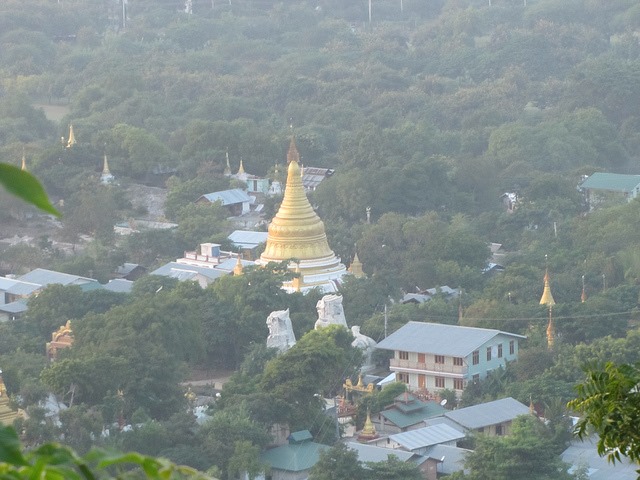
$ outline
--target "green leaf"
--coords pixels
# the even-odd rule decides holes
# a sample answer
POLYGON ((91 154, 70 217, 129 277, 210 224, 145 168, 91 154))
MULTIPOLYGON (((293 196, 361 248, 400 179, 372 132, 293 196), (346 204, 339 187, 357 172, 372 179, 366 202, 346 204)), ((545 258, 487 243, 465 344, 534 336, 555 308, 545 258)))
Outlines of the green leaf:
POLYGON ((0 427, 0 462, 5 462, 17 466, 26 466, 28 463, 23 456, 21 452, 21 446, 16 432, 10 427, 0 427))
POLYGON ((50 202, 47 195, 39 181, 33 175, 14 166, 0 162, 0 182, 9 192, 34 205, 44 211, 60 217, 60 214, 53 206, 50 202))

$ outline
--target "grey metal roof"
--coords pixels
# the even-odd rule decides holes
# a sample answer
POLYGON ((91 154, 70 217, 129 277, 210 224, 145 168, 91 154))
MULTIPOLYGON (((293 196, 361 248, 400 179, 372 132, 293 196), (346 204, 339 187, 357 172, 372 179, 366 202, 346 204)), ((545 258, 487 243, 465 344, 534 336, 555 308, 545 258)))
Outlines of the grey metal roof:
POLYGON ((477 429, 510 421, 521 415, 526 415, 530 413, 529 407, 510 397, 502 399, 447 412, 444 415, 451 420, 470 430, 477 429))
POLYGON ((610 173, 600 172, 595 172, 579 186, 586 189, 597 189, 624 192, 631 192, 640 185, 640 175, 630 175, 610 173))
POLYGON ((597 452, 597 445, 598 437, 587 437, 584 442, 576 440, 563 452, 561 456, 562 460, 573 467, 568 470, 572 473, 575 468, 584 465, 588 467, 588 476, 589 480, 637 480, 637 475, 636 470, 639 466, 628 461, 625 457, 621 457, 621 461, 614 464, 609 463, 606 457, 600 457, 597 452))
POLYGON ((42 286, 34 283, 26 282, 14 279, 8 279, 4 277, 0 277, 0 289, 8 293, 15 295, 25 296, 30 295, 34 292, 42 288, 42 286))
POLYGON ((253 248, 262 243, 266 242, 268 234, 268 232, 249 231, 243 230, 234 230, 227 238, 235 245, 241 248, 253 248))
POLYGON ((427 458, 414 453, 396 449, 391 449, 367 444, 363 444, 355 442, 349 442, 345 445, 358 453, 358 460, 361 462, 378 462, 387 461, 390 455, 395 455, 401 462, 413 461, 421 465, 427 458))
POLYGON ((251 198, 244 190, 240 189, 230 189, 232 190, 227 190, 209 193, 201 196, 198 200, 204 198, 212 203, 217 201, 221 202, 223 206, 236 204, 240 203, 251 202, 251 198))
POLYGON ((44 286, 52 284, 73 285, 80 285, 92 282, 98 283, 97 280, 85 277, 39 268, 17 278, 18 280, 31 283, 38 284, 44 286))
POLYGON ((459 440, 465 437, 465 434, 445 424, 440 424, 391 435, 388 437, 393 441, 399 444, 406 449, 410 451, 438 444, 451 442, 459 440))
POLYGON ((125 263, 117 267, 116 272, 116 273, 120 275, 125 276, 132 272, 133 270, 139 266, 139 264, 133 263, 126 263, 125 261, 125 263))
POLYGON ((425 456, 439 461, 438 470, 440 473, 447 474, 452 474, 455 472, 464 470, 464 463, 466 455, 471 452, 471 450, 445 445, 436 445, 429 448, 425 455, 425 456))
MULTIPOLYGON (((228 273, 233 271, 237 263, 237 257, 232 257, 220 262, 215 268, 219 270, 222 270, 228 273)), ((241 263, 243 267, 251 267, 251 266, 255 267, 256 265, 255 261, 243 260, 241 258, 241 263)))
POLYGON ((527 338, 521 335, 504 332, 498 330, 420 322, 410 321, 398 330, 376 345, 378 349, 395 350, 461 357, 465 357, 496 336, 501 334, 515 338, 527 338))
POLYGON ((130 293, 132 289, 134 282, 124 279, 112 279, 105 285, 102 287, 106 290, 118 293, 130 293))
POLYGON ((209 268, 190 265, 174 262, 170 262, 149 273, 152 275, 157 275, 175 278, 181 281, 193 280, 196 275, 199 274, 211 279, 214 280, 229 273, 230 272, 216 268, 209 268))
POLYGON ((27 310, 27 306, 25 302, 20 300, 4 304, 0 304, 0 311, 8 313, 22 313, 27 310))

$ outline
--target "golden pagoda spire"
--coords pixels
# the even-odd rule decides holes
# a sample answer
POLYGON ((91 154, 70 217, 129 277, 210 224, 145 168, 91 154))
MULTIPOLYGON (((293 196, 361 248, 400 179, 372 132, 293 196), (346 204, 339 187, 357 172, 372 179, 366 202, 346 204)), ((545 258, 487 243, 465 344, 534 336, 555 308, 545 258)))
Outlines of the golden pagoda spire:
POLYGON ((243 274, 243 266, 241 261, 241 257, 240 253, 237 257, 237 261, 235 266, 233 270, 233 275, 235 276, 239 276, 243 274))
POLYGON ((348 271, 352 274, 357 278, 363 278, 365 275, 363 271, 363 267, 362 264, 359 259, 358 256, 357 251, 354 256, 354 258, 349 267, 348 271))
POLYGON ((246 173, 243 165, 243 161, 241 157, 240 162, 240 164, 239 169, 237 173, 238 176, 247 174, 246 173))
POLYGON ((532 400, 532 396, 530 394, 530 399, 529 410, 530 414, 535 415, 536 413, 534 404, 532 400))
POLYGON ((74 133, 73 126, 74 125, 70 124, 69 136, 67 144, 67 148, 70 148, 77 143, 74 133))
POLYGON ((26 159, 25 150, 23 146, 23 153, 21 166, 21 170, 23 171, 27 171, 26 163, 26 159))
POLYGON ((300 270, 300 267, 298 262, 295 269, 295 273, 298 275, 292 279, 292 285, 293 289, 297 292, 301 292, 301 287, 303 283, 303 276, 300 270))
MULTIPOLYGON (((552 314, 552 309, 555 304, 555 301, 551 292, 550 283, 550 279, 547 266, 545 269, 544 284, 544 288, 542 296, 540 300, 540 305, 548 305, 549 316, 548 325, 546 331, 548 349, 550 350, 554 347, 555 333, 555 327, 552 314)), ((547 257, 545 254, 545 261, 547 257)))
POLYGON ((272 261, 279 262, 293 258, 299 260, 313 260, 336 256, 328 245, 324 224, 313 209, 306 195, 302 184, 298 162, 299 156, 295 143, 295 139, 292 137, 287 157, 289 162, 286 185, 282 202, 278 211, 268 228, 268 235, 265 250, 261 256, 261 261, 265 263, 272 261))
POLYGON ((374 425, 371 419, 369 410, 368 412, 367 410, 367 416, 362 432, 362 434, 369 436, 375 436, 376 434, 376 430, 374 425))

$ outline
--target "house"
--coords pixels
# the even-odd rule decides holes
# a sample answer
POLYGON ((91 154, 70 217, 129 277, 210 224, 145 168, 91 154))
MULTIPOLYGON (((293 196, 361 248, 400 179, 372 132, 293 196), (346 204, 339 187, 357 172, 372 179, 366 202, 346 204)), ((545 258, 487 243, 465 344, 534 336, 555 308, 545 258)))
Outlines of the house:
POLYGON ((407 392, 397 396, 394 400, 394 404, 378 413, 372 420, 376 429, 380 433, 398 433, 424 427, 424 421, 429 418, 443 415, 447 410, 440 403, 433 401, 424 401, 407 392))
POLYGON ((465 433, 444 423, 424 427, 414 430, 393 434, 387 437, 381 437, 370 443, 374 445, 391 449, 397 449, 421 455, 424 455, 432 446, 439 445, 457 446, 457 442, 465 437, 465 433))
POLYGON ((578 188, 583 191, 590 209, 594 208, 600 203, 606 200, 611 194, 616 195, 621 199, 626 199, 628 202, 636 198, 640 192, 640 175, 630 175, 600 172, 596 172, 582 181, 578 188))
POLYGON ((270 469, 270 474, 257 476, 255 480, 304 480, 308 478, 309 472, 314 465, 318 462, 321 452, 330 448, 329 446, 313 442, 313 437, 309 431, 303 430, 291 434, 288 438, 289 443, 263 452, 260 456, 260 461, 269 465, 270 469))
POLYGON ((116 272, 117 279, 118 278, 132 281, 136 280, 147 273, 147 269, 143 266, 135 263, 125 263, 117 267, 116 272))
POLYGON ((19 281, 24 282, 41 285, 43 287, 53 284, 60 284, 64 286, 75 285, 80 286, 83 291, 87 291, 101 288, 101 286, 97 280, 90 278, 58 272, 40 268, 38 268, 17 278, 19 281))
POLYGON ((393 351, 394 355, 390 362, 390 370, 396 374, 396 380, 408 384, 410 390, 433 392, 450 388, 460 395, 469 381, 477 381, 486 377, 487 373, 497 368, 504 367, 507 361, 517 360, 519 342, 524 336, 491 329, 478 328, 411 321, 377 344, 376 348, 393 351))
POLYGON ((234 189, 214 192, 203 195, 197 199, 195 203, 200 204, 212 204, 216 202, 220 202, 222 206, 226 208, 232 216, 239 216, 248 213, 250 210, 250 206, 253 200, 244 190, 238 188, 234 189))
POLYGON ((445 424, 464 433, 469 432, 476 432, 494 436, 509 435, 512 421, 518 416, 531 414, 530 408, 515 399, 510 397, 446 412, 442 417, 431 418, 424 421, 428 425, 440 425, 445 424))

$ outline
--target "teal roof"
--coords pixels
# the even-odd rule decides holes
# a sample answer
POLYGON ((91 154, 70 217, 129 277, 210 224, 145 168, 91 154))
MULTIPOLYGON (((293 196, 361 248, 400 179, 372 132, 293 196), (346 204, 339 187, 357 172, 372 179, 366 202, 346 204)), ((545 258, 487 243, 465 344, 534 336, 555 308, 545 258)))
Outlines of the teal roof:
POLYGON ((424 404, 421 409, 408 412, 404 412, 395 407, 380 412, 383 417, 401 429, 414 425, 426 419, 442 415, 447 411, 445 408, 436 402, 420 402, 424 404))
POLYGON ((301 430, 303 431, 298 431, 294 432, 289 435, 288 440, 292 443, 300 443, 300 442, 312 440, 313 438, 312 434, 307 430, 301 430))
POLYGON ((294 472, 306 471, 312 468, 319 460, 320 453, 330 447, 310 441, 302 441, 304 442, 284 445, 263 452, 260 456, 261 461, 270 465, 272 469, 284 470, 294 472))
POLYGON ((596 172, 584 181, 580 186, 586 189, 596 189, 623 192, 631 192, 640 185, 640 175, 631 175, 610 173, 596 172))

